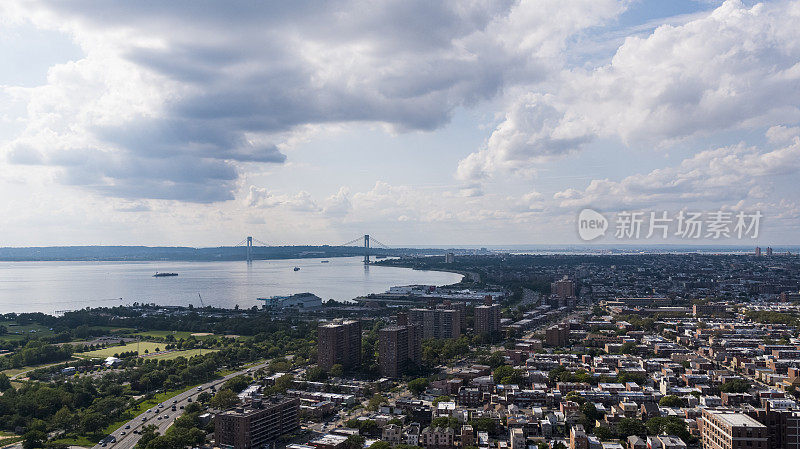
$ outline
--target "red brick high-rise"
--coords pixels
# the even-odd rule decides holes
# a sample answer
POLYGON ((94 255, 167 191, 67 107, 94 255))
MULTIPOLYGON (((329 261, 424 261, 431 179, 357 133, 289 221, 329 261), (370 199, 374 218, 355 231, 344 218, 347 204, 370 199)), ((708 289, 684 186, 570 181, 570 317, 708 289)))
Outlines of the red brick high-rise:
POLYGON ((361 362, 361 325, 360 321, 354 320, 340 322, 326 323, 318 325, 318 364, 322 369, 329 370, 334 364, 341 364, 345 370, 359 366, 361 362))

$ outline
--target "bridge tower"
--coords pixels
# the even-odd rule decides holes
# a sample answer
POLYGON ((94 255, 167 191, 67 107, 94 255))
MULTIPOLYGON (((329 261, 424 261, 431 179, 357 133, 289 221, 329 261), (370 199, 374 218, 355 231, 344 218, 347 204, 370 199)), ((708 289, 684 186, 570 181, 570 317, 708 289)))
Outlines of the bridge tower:
POLYGON ((252 257, 253 237, 249 235, 246 239, 246 259, 248 264, 253 262, 252 261, 252 257))
POLYGON ((364 264, 367 265, 370 263, 369 255, 370 243, 370 237, 368 234, 364 235, 364 264))

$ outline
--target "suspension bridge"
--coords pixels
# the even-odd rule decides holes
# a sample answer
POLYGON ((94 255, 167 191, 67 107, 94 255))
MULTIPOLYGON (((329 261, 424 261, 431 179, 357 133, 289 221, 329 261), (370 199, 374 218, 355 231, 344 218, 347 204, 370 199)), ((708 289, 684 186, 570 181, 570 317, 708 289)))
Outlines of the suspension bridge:
MULTIPOLYGON (((370 263, 371 248, 391 249, 389 246, 382 243, 368 234, 365 234, 345 243, 338 245, 334 245, 337 247, 363 247, 363 261, 366 266, 370 263)), ((252 236, 247 236, 247 237, 235 245, 232 246, 246 248, 246 262, 251 263, 253 259, 253 253, 254 243, 258 246, 265 247, 272 246, 252 236)))

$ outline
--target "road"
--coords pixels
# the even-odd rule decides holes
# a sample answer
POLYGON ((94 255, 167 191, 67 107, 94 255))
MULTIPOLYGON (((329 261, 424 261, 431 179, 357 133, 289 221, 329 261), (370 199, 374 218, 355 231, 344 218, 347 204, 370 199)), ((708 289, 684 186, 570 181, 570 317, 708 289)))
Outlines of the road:
MULTIPOLYGON (((116 442, 107 444, 104 449, 132 449, 141 437, 140 433, 134 433, 135 430, 140 432, 145 425, 155 424, 159 433, 163 435, 167 429, 185 411, 180 407, 186 407, 189 403, 189 397, 194 401, 199 393, 196 386, 162 403, 163 407, 155 406, 134 418, 109 435, 116 437, 116 442), (177 410, 172 411, 173 404, 177 410), (146 421, 141 420, 146 417, 146 421)), ((242 370, 201 385, 202 391, 208 391, 212 386, 218 387, 230 378, 266 367, 269 362, 267 361, 260 364, 254 365, 242 370)), ((103 449, 103 443, 98 443, 92 449, 103 449)))

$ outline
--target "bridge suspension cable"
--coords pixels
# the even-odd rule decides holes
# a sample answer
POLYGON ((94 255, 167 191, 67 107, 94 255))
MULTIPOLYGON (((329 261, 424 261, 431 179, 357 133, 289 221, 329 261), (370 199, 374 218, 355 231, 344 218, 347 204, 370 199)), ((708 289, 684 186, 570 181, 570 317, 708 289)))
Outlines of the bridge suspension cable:
POLYGON ((348 242, 344 243, 338 246, 346 247, 349 246, 361 246, 360 243, 364 240, 363 236, 360 236, 348 242))
MULTIPOLYGON (((360 236, 350 241, 339 245, 343 247, 352 246, 358 246, 360 247, 364 245, 365 236, 360 236)), ((390 246, 377 241, 374 237, 370 236, 368 239, 370 243, 370 247, 374 246, 373 243, 380 247, 386 249, 390 249, 390 246)))
POLYGON ((377 244, 377 246, 382 247, 383 249, 387 249, 391 248, 389 246, 384 244, 379 241, 377 241, 374 237, 370 237, 370 243, 373 244, 377 244))

